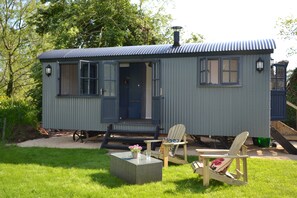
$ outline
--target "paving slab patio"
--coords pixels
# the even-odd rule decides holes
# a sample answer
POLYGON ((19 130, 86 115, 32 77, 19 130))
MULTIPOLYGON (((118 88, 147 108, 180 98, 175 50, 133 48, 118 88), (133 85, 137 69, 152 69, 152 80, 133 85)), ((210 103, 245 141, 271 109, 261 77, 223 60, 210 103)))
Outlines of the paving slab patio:
MULTIPOLYGON (((102 140, 102 137, 97 138, 95 141, 89 141, 81 143, 82 142, 74 142, 72 138, 72 133, 68 133, 58 136, 54 136, 49 138, 45 138, 30 140, 23 142, 17 144, 17 146, 22 147, 38 147, 61 148, 74 148, 95 149, 100 149, 102 140)), ((297 160, 297 155, 293 155, 289 154, 279 145, 276 147, 263 148, 256 146, 254 146, 251 138, 249 138, 246 143, 248 150, 248 154, 253 158, 264 158, 280 160, 297 160)), ((188 155, 196 155, 195 149, 204 147, 199 146, 191 139, 189 139, 188 150, 188 155)), ((109 149, 109 153, 115 152, 119 152, 120 150, 109 149)), ((292 144, 297 148, 297 142, 292 140, 292 144)), ((183 152, 180 148, 178 152, 183 152)))

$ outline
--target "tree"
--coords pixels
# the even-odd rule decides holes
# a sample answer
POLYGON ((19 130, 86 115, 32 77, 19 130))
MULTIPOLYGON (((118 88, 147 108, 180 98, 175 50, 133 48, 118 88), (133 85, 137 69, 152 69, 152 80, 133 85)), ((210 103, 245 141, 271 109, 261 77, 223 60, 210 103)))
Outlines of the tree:
MULTIPOLYGON (((290 40, 297 41, 297 18, 292 17, 294 16, 290 16, 285 18, 280 18, 277 22, 277 24, 279 27, 280 28, 279 33, 284 39, 290 40)), ((295 47, 290 47, 292 48, 288 49, 288 53, 289 55, 293 55, 297 53, 297 49, 295 44, 295 47)))
MULTIPOLYGON (((286 100, 296 105, 297 103, 297 68, 291 72, 291 73, 288 79, 287 87, 286 100)), ((290 126, 294 128, 296 127, 296 110, 292 108, 287 108, 287 116, 286 123, 290 126)))
POLYGON ((157 12, 149 11, 143 8, 144 2, 141 5, 131 4, 129 0, 62 0, 60 1, 54 0, 43 1, 44 4, 33 17, 33 22, 37 27, 37 32, 41 35, 50 34, 56 48, 75 48, 80 47, 84 48, 91 47, 124 46, 133 45, 162 43, 166 42, 167 35, 170 29, 166 26, 171 19, 170 15, 163 14, 161 7, 157 12))
POLYGON ((27 22, 36 8, 36 2, 33 0, 0 0, 0 71, 0 89, 6 96, 11 97, 14 95, 23 95, 28 88, 33 83, 30 77, 30 67, 36 60, 42 41, 38 35, 34 31, 34 30, 27 22))
MULTIPOLYGON (((280 18, 277 23, 277 24, 280 28, 279 33, 284 39, 293 41, 297 42, 297 18, 292 17, 294 16, 290 16, 285 18, 280 18)), ((287 95, 287 100, 296 105, 297 103, 297 68, 292 71, 288 70, 287 75, 287 90, 286 97, 287 95)), ((287 108, 287 117, 286 122, 289 126, 294 127, 296 126, 296 110, 295 110, 291 108, 287 108)), ((288 49, 288 55, 293 55, 297 53, 297 50, 296 45, 288 49)))
POLYGON ((199 43, 204 41, 204 36, 200 34, 191 33, 191 37, 185 40, 186 43, 199 43))

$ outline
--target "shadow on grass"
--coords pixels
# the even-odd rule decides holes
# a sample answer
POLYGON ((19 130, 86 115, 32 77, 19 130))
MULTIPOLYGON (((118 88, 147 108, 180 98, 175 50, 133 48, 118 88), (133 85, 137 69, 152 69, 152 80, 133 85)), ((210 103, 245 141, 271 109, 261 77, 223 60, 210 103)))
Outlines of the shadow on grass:
POLYGON ((209 186, 208 187, 204 187, 203 184, 203 179, 200 177, 196 178, 192 178, 180 180, 174 182, 176 185, 176 190, 165 191, 166 193, 174 195, 177 192, 181 193, 185 193, 185 194, 190 192, 193 193, 201 194, 209 192, 213 192, 217 191, 223 187, 224 185, 223 183, 213 180, 211 181, 209 186))
POLYGON ((48 148, 38 148, 40 147, 23 148, 15 146, 6 146, 0 145, 0 163, 19 164, 35 164, 45 166, 55 167, 70 168, 93 169, 108 169, 110 160, 107 150, 103 149, 70 149, 48 148))
POLYGON ((114 176, 113 176, 108 172, 99 172, 101 173, 97 173, 89 175, 93 181, 103 186, 106 186, 108 188, 118 188, 128 184, 124 182, 124 181, 114 176))

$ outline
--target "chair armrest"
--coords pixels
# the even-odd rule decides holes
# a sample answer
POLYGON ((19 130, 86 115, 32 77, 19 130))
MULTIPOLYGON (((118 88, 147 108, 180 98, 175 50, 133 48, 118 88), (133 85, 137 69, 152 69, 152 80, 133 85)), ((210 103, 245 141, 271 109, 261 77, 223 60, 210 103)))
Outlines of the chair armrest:
POLYGON ((183 145, 189 143, 187 142, 168 142, 164 143, 161 143, 166 146, 177 145, 183 145))
POLYGON ((200 157, 207 158, 247 158, 250 156, 248 155, 216 155, 208 154, 210 155, 205 154, 207 155, 200 155, 200 157))
POLYGON ((151 143, 158 142, 162 142, 162 140, 144 140, 145 143, 151 143))
POLYGON ((225 153, 229 152, 229 149, 197 149, 195 150, 199 153, 225 153))

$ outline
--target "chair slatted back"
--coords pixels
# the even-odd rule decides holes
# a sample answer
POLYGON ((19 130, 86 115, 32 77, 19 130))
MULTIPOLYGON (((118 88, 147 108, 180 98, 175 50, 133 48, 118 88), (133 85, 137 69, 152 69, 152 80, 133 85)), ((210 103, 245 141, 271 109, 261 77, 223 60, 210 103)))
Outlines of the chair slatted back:
POLYGON ((238 154, 241 148, 245 142, 248 136, 249 136, 249 132, 245 131, 243 132, 238 135, 237 135, 232 144, 229 150, 228 155, 234 155, 238 154))
MULTIPOLYGON (((185 136, 186 128, 183 124, 177 124, 173 126, 169 129, 169 130, 167 138, 170 139, 174 139, 179 141, 177 142, 181 142, 184 136, 185 136)), ((173 156, 175 154, 178 148, 178 144, 177 147, 176 145, 173 152, 173 156)))
MULTIPOLYGON (((249 134, 249 132, 245 131, 236 136, 231 146, 227 155, 237 155, 247 138, 249 134)), ((231 164, 233 160, 234 159, 228 158, 221 158, 213 161, 212 165, 211 163, 211 168, 217 172, 220 172, 225 173, 231 164)))
POLYGON ((182 124, 178 124, 173 126, 169 129, 168 136, 167 135, 168 139, 179 139, 177 140, 181 141, 185 133, 186 129, 184 125, 182 124))

